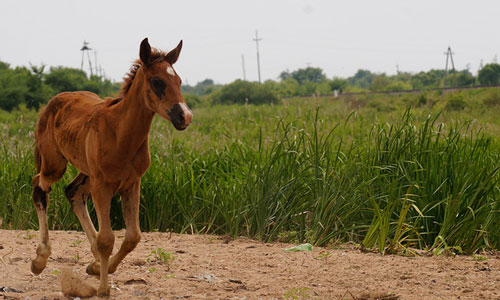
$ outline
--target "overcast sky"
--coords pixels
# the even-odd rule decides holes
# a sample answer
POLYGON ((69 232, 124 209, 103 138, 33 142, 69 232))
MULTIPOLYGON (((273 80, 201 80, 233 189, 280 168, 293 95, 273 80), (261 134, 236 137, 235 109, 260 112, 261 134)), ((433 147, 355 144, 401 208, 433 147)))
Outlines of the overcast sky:
POLYGON ((0 0, 0 59, 14 66, 31 64, 39 65, 80 67, 83 40, 90 42, 89 47, 97 49, 98 63, 112 80, 120 81, 138 55, 139 44, 144 37, 148 37, 151 45, 166 50, 175 47, 181 38, 185 43, 175 68, 184 81, 192 85, 208 77, 219 83, 227 83, 243 77, 242 58, 244 54, 247 80, 257 80, 256 46, 253 40, 257 29, 262 40, 260 44, 261 72, 263 79, 276 79, 282 70, 293 70, 309 66, 322 68, 328 76, 349 77, 361 68, 389 74, 396 74, 396 65, 402 71, 414 72, 445 67, 445 51, 449 45, 453 49, 456 68, 463 69, 469 66, 472 73, 476 73, 482 59, 484 64, 494 61, 496 55, 500 55, 500 1, 450 1, 428 0, 412 1, 398 0, 376 1, 264 0, 242 1, 233 0, 121 1, 89 0, 81 1, 0 0))

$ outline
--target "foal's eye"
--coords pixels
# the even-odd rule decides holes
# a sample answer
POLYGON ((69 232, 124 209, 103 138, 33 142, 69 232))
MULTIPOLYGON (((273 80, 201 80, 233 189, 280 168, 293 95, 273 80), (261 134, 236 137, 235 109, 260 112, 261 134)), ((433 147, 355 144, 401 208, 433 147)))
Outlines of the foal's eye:
POLYGON ((158 97, 161 98, 164 96, 165 92, 166 85, 164 81, 160 78, 152 78, 150 81, 151 88, 158 97))

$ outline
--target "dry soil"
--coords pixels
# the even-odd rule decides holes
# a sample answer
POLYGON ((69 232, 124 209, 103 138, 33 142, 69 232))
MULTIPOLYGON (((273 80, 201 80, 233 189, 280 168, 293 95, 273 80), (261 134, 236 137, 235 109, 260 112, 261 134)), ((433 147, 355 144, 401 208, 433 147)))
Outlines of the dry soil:
MULTIPOLYGON (((409 257, 362 252, 349 244, 336 249, 327 249, 316 247, 310 252, 289 252, 283 251, 289 244, 276 243, 268 244, 242 238, 234 240, 218 236, 157 233, 144 233, 140 244, 123 262, 115 273, 110 275, 111 285, 111 299, 349 299, 500 299, 500 259, 492 255, 472 256, 425 256, 409 257), (159 249, 174 259, 166 262, 158 261, 152 251, 159 249)), ((67 267, 92 286, 98 287, 98 278, 85 274, 85 268, 93 259, 85 234, 81 232, 61 231, 51 231, 52 254, 44 271, 38 277, 30 273, 30 259, 34 257, 38 239, 38 232, 0 230, 0 299, 67 299, 62 295, 58 277, 67 267)), ((117 231, 115 246, 115 252, 123 239, 124 231, 117 231)))

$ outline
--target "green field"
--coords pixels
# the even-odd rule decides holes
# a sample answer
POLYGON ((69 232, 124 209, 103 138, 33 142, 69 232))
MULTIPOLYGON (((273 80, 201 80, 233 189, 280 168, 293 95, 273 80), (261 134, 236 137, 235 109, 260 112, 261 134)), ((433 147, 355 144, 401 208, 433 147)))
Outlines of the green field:
MULTIPOLYGON (((196 107, 193 123, 186 131, 179 132, 166 120, 156 117, 150 135, 152 164, 142 181, 140 220, 143 231, 167 231, 242 235, 267 241, 308 242, 323 246, 333 246, 339 242, 352 241, 382 252, 410 251, 414 248, 426 249, 438 253, 445 251, 472 253, 480 249, 500 249, 500 176, 498 172, 500 151, 500 89, 479 89, 466 92, 360 96, 315 99, 311 98, 284 100, 278 105, 196 107)), ((35 171, 33 159, 34 130, 37 112, 21 109, 10 113, 0 112, 0 215, 2 228, 17 229, 34 229, 38 228, 36 214, 31 198, 31 179, 35 171)), ((81 229, 63 193, 65 187, 78 172, 69 167, 65 177, 53 186, 49 211, 49 228, 56 230, 81 229)), ((113 227, 118 230, 124 226, 119 198, 115 197, 112 206, 113 227)), ((95 215, 90 204, 91 214, 95 220, 95 215)))

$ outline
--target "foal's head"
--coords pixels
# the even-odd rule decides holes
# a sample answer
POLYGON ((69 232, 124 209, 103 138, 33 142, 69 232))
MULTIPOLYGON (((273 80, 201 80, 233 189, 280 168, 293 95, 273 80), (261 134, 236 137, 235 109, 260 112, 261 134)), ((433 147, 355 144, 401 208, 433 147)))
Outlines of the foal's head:
POLYGON ((176 129, 183 130, 189 125, 192 119, 192 113, 186 104, 182 96, 180 88, 181 84, 181 80, 173 68, 173 64, 177 61, 179 55, 182 47, 182 40, 176 48, 167 53, 156 51, 152 51, 147 38, 142 41, 140 48, 140 57, 143 69, 145 89, 145 103, 149 109, 157 113, 164 118, 170 120, 176 129))

